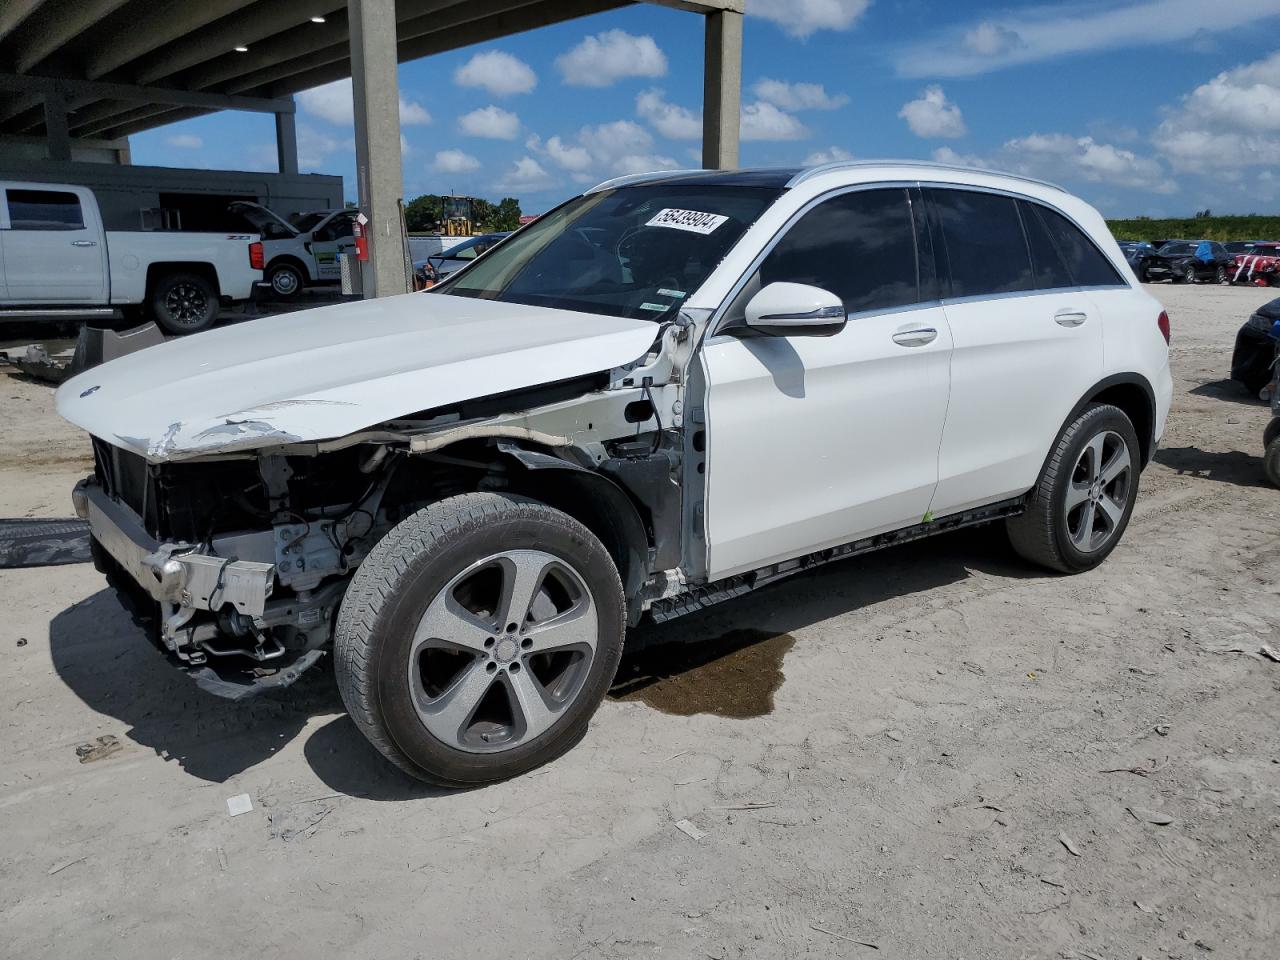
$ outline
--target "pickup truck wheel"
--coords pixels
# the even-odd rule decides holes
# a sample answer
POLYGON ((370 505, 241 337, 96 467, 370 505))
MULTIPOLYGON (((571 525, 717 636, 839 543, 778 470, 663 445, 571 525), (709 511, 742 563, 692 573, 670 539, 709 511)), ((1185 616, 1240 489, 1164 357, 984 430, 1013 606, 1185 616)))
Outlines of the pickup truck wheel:
POLYGON ((1063 431, 1035 488, 1029 496, 1025 513, 1006 521, 1011 543, 1021 556, 1039 565, 1064 573, 1080 573, 1100 565, 1117 545, 1129 521, 1137 495, 1140 449, 1133 425, 1123 410, 1108 404, 1092 404, 1063 431))
POLYGON ((304 279, 300 270, 294 265, 287 263, 273 264, 268 270, 267 275, 274 297, 283 300, 291 300, 299 294, 304 284, 304 279))
POLYGON ((191 273, 175 273, 164 276, 157 281, 152 292, 150 304, 153 315, 161 327, 171 334, 182 335, 199 332, 213 325, 218 313, 219 303, 217 292, 211 283, 202 275, 191 273))
POLYGON ((438 502, 408 517, 379 542, 357 570, 339 611, 335 640, 335 669, 342 698, 357 727, 383 755, 415 778, 447 787, 471 786, 516 776, 559 756, 579 740, 612 681, 623 647, 625 605, 619 576, 609 553, 591 532, 566 514, 533 500, 497 493, 471 493, 438 502))

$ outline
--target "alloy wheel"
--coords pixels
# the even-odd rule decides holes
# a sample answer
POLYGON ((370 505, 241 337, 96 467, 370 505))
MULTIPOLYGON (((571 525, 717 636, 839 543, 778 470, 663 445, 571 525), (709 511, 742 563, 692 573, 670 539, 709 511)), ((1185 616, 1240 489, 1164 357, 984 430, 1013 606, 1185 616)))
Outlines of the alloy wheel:
POLYGON ((297 291, 299 285, 298 276, 291 270, 284 269, 273 272, 271 279, 271 284, 274 292, 281 296, 290 296, 297 291))
POLYGON ((1092 553, 1107 545, 1116 534, 1126 512, 1133 475, 1132 457, 1125 441, 1117 432, 1107 430, 1097 433, 1083 449, 1074 467, 1063 507, 1068 535, 1074 547, 1083 553, 1092 553))
POLYGON ((200 326, 204 321, 208 310, 209 302, 206 292, 194 283, 182 282, 173 286, 165 295, 165 307, 173 322, 180 326, 200 326))
POLYGON ((471 753, 490 753, 512 749, 545 733, 562 717, 581 691, 596 653, 599 619, 595 601, 582 576, 558 558, 541 550, 524 549, 502 552, 479 561, 454 577, 434 598, 422 616, 410 646, 408 674, 412 699, 420 721, 434 737, 451 747, 471 753))

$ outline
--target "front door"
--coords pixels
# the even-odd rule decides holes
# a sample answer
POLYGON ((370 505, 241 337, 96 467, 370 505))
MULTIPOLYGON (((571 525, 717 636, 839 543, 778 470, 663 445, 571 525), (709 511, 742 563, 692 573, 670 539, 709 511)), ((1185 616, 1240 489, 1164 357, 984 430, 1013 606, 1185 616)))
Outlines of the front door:
POLYGON ((355 244, 353 226, 355 211, 336 214, 313 232, 310 247, 315 266, 313 275, 320 281, 340 281, 339 254, 349 254, 354 250, 355 244))
POLYGON ((708 396, 706 414, 706 526, 709 576, 714 579, 924 520, 937 480, 937 456, 947 409, 951 337, 945 314, 937 304, 932 256, 927 234, 916 244, 918 193, 902 188, 853 190, 819 202, 801 215, 766 255, 701 353, 708 396), (738 321, 752 292, 778 280, 812 284, 841 296, 849 316, 843 331, 831 337, 752 337, 738 321))
POLYGON ((104 236, 93 205, 83 201, 79 194, 63 190, 11 188, 5 190, 6 229, 0 230, 8 300, 13 303, 105 304, 107 300, 107 266, 104 236))

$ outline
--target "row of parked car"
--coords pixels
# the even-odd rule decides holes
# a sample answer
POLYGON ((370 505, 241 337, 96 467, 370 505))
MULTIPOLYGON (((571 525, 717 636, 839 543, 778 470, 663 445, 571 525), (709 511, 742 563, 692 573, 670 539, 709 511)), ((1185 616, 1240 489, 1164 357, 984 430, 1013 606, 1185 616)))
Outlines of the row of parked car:
POLYGON ((1154 242, 1138 241, 1121 241, 1119 245, 1136 276, 1143 282, 1169 281, 1176 283, 1245 283, 1263 286, 1280 286, 1280 241, 1245 241, 1223 242, 1204 240, 1159 240, 1154 242))

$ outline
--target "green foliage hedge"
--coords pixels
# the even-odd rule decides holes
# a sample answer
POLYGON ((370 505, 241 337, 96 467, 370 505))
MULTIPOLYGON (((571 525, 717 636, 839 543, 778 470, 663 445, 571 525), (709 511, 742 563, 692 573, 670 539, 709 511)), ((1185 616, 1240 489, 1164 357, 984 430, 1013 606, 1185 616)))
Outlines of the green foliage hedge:
POLYGON ((1214 216, 1177 219, 1130 219, 1108 220, 1107 224, 1117 240, 1190 239, 1208 239, 1222 241, 1245 240, 1280 240, 1280 216, 1249 215, 1245 216, 1214 216))

